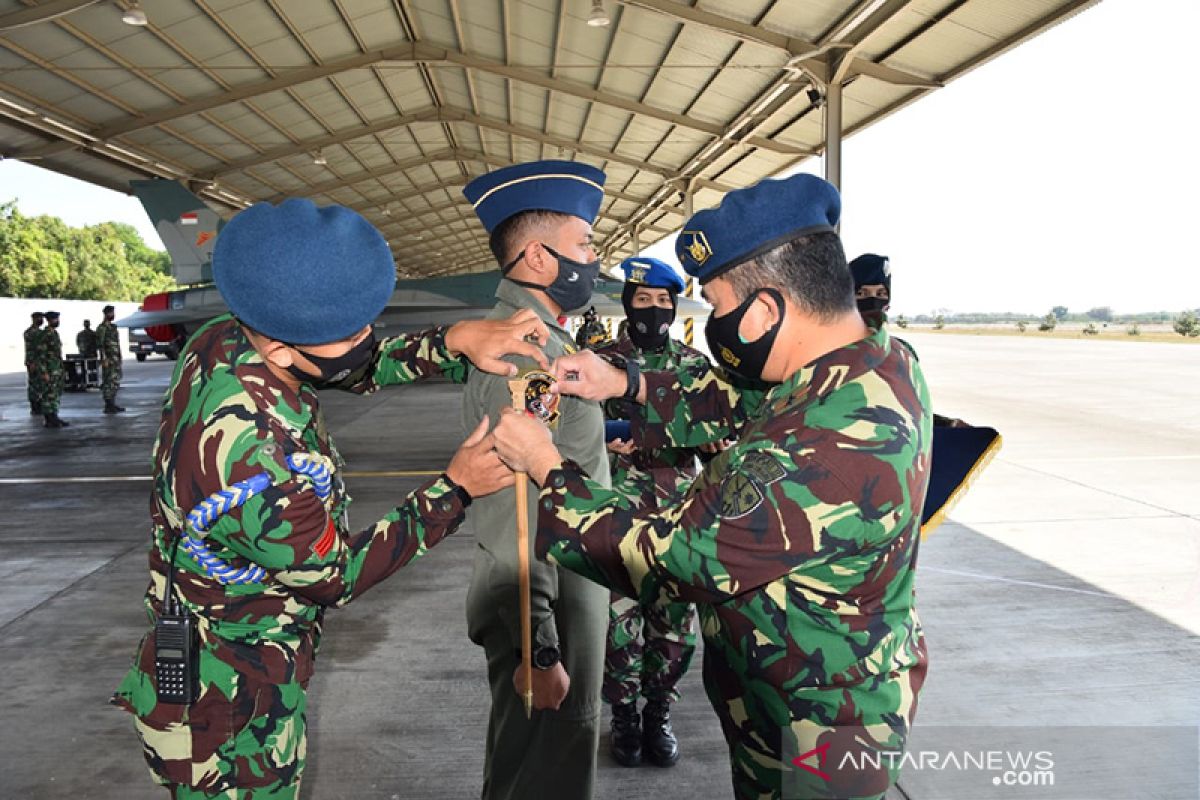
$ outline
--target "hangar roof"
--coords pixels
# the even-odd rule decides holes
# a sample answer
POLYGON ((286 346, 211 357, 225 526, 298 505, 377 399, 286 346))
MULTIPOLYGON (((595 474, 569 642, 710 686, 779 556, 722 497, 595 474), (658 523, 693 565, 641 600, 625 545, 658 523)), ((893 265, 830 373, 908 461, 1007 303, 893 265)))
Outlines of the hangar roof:
POLYGON ((572 158, 598 165, 609 175, 596 238, 609 263, 679 228, 689 192, 695 210, 716 204, 724 192, 774 174, 824 150, 823 91, 833 81, 843 86, 843 134, 850 135, 1094 4, 1099 0, 427 0, 143 0, 149 24, 138 28, 121 22, 133 0, 0 0, 0 153, 124 192, 130 179, 157 175, 184 181, 208 200, 234 210, 255 201, 298 195, 354 207, 388 236, 402 276, 421 276, 493 269, 485 237, 460 189, 471 177, 505 164, 542 158, 572 158), (588 17, 602 13, 610 24, 590 26, 588 17))

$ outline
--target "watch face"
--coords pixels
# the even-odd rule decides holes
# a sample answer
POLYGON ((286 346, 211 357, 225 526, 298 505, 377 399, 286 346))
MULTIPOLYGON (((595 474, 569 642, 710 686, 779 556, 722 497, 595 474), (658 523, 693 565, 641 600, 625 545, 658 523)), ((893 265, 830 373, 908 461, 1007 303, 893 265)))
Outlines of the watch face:
POLYGON ((555 647, 543 647, 534 651, 533 664, 540 669, 547 669, 553 666, 558 662, 560 657, 559 652, 555 647))

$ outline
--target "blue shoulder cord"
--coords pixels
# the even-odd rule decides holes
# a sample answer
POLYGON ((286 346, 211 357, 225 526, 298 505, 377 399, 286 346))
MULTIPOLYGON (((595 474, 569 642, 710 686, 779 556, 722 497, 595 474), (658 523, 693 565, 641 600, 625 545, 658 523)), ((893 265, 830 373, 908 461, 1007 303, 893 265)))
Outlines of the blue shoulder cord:
MULTIPOLYGON (((214 493, 199 503, 187 516, 187 526, 178 541, 211 578, 224 585, 260 583, 266 575, 266 570, 255 563, 236 569, 214 555, 203 541, 203 537, 219 517, 239 507, 272 485, 271 477, 264 472, 233 484, 228 488, 214 493)), ((319 460, 307 453, 287 455, 287 465, 293 472, 310 478, 316 496, 324 502, 331 494, 331 478, 329 469, 319 460)))

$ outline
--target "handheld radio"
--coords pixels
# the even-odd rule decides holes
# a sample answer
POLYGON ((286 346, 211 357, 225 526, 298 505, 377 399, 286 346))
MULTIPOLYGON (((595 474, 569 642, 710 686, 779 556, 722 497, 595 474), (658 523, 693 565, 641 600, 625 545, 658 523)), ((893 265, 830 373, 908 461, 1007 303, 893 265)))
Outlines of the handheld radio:
POLYGON ((173 581, 176 555, 180 537, 177 537, 172 547, 161 613, 155 624, 155 677, 158 702, 177 704, 190 704, 198 697, 198 667, 199 643, 196 622, 189 611, 176 600, 173 593, 173 581))

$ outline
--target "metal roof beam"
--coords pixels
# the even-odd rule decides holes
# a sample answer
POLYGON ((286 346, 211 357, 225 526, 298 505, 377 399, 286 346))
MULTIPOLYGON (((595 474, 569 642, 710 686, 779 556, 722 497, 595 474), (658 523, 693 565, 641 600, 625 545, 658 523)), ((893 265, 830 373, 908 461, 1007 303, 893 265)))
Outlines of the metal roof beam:
MULTIPOLYGON (((698 131, 718 138, 726 134, 725 128, 718 124, 704 122, 685 115, 668 111, 624 97, 597 90, 585 84, 562 78, 554 78, 531 69, 506 65, 500 62, 456 51, 422 45, 421 49, 426 52, 436 61, 440 61, 501 76, 520 82, 538 86, 550 91, 572 96, 620 109, 635 114, 669 123, 685 129, 698 131)), ((807 151, 761 137, 753 137, 745 143, 755 147, 786 155, 801 155, 807 151)))
MULTIPOLYGON (((307 196, 322 194, 369 180, 382 178, 396 173, 437 162, 446 161, 487 161, 491 158, 472 151, 446 149, 392 164, 384 168, 360 171, 351 175, 302 188, 307 196)), ((290 195, 283 194, 269 199, 269 202, 280 202, 290 195)), ((442 184, 446 186, 461 185, 466 181, 460 178, 454 182, 442 184)))
MULTIPOLYGON (((418 47, 417 43, 407 42, 397 46, 371 51, 313 66, 284 71, 269 80, 251 82, 180 104, 102 126, 89 133, 97 138, 103 140, 148 128, 215 108, 288 88, 318 79, 331 77, 343 72, 369 67, 384 61, 415 61, 418 47)), ((54 149, 40 148, 24 155, 43 156, 71 148, 55 144, 54 149)))
MULTIPOLYGON (((105 140, 154 126, 214 108, 352 70, 374 66, 386 62, 419 64, 443 63, 503 76, 512 80, 539 86, 548 90, 578 97, 718 137, 726 132, 721 125, 705 122, 592 88, 584 84, 549 76, 528 68, 509 66, 499 62, 459 51, 418 42, 407 42, 397 46, 372 51, 310 67, 286 71, 269 80, 248 83, 229 90, 103 126, 88 133, 98 139, 105 140)), ((746 142, 753 146, 787 155, 798 155, 797 149, 758 136, 746 142)), ((69 144, 57 144, 32 150, 22 156, 43 156, 71 149, 69 144)))
POLYGON ((319 150, 326 147, 378 134, 416 123, 440 121, 440 109, 430 106, 402 116, 394 117, 365 126, 360 125, 334 132, 328 135, 281 146, 225 163, 217 167, 199 173, 197 177, 210 180, 235 172, 295 155, 319 150))
MULTIPOLYGON (((793 58, 805 59, 821 55, 827 48, 801 38, 791 36, 670 0, 617 0, 625 5, 663 14, 687 22, 696 24, 729 35, 742 41, 778 49, 793 58)), ((865 59, 855 57, 846 61, 851 73, 860 73, 889 83, 937 88, 943 84, 901 70, 877 64, 865 59)), ((855 26, 853 32, 857 34, 860 30, 871 32, 895 13, 895 9, 884 7, 874 11, 867 20, 855 26)))
POLYGON ((7 31, 53 19, 98 2, 100 0, 50 0, 34 6, 0 15, 0 31, 7 31))
POLYGON ((617 0, 625 5, 666 15, 688 23, 692 23, 730 35, 742 41, 763 45, 783 51, 793 57, 814 55, 819 49, 817 45, 804 39, 793 37, 748 23, 743 22, 671 0, 617 0))
MULTIPOLYGON (((547 134, 535 128, 511 124, 501 120, 452 108, 437 108, 429 107, 401 117, 392 118, 367 126, 360 126, 335 132, 329 135, 282 146, 224 164, 201 173, 196 177, 211 180, 224 175, 288 157, 318 150, 324 147, 339 144, 417 123, 462 122, 534 141, 575 151, 669 178, 675 177, 678 173, 677 168, 651 163, 591 145, 581 144, 573 139, 547 134)), ((714 182, 719 191, 726 192, 735 188, 714 182)))

